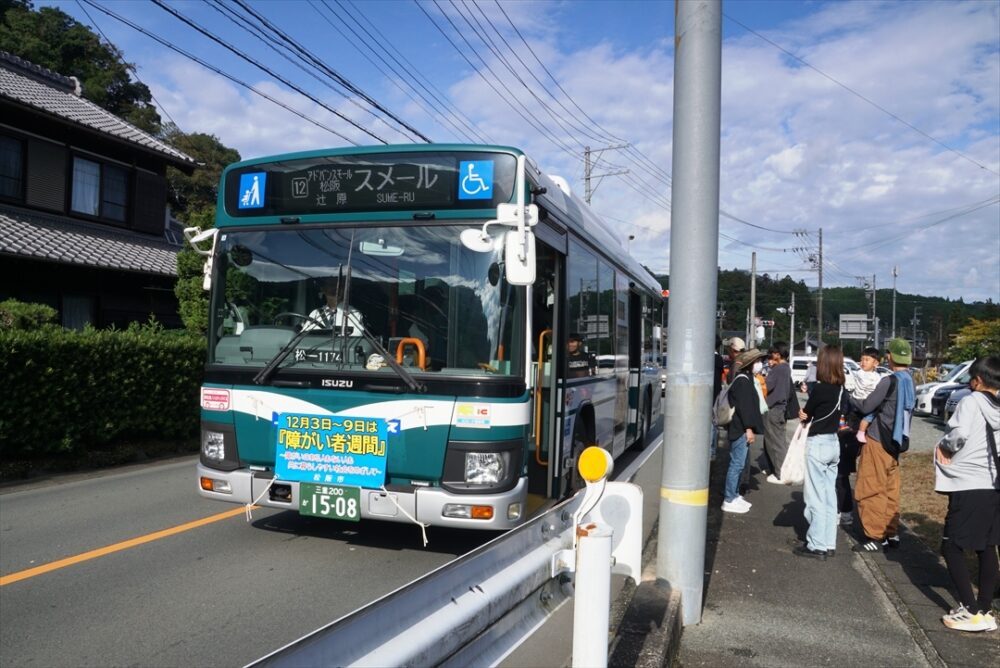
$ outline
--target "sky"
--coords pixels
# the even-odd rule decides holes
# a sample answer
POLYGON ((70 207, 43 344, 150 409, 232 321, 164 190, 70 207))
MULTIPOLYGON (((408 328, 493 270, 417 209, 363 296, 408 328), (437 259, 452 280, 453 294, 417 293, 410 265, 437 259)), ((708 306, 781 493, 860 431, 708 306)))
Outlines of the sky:
MULTIPOLYGON (((84 2, 41 0, 35 7, 53 5, 100 31, 120 49, 152 92, 162 117, 188 132, 211 133, 246 158, 314 148, 422 141, 364 103, 360 92, 433 142, 489 143, 522 147, 544 172, 563 176, 582 197, 585 146, 595 152, 593 208, 611 226, 631 254, 657 273, 669 273, 675 6, 671 1, 408 0, 244 0, 249 7, 350 83, 356 91, 346 93, 302 58, 287 59, 249 31, 262 23, 238 4, 164 0, 168 6, 271 71, 252 65, 151 1, 91 0, 207 63, 200 65, 84 2), (298 113, 265 99, 208 67, 235 77, 298 113)), ((818 284, 816 265, 822 229, 824 286, 857 286, 862 275, 882 289, 892 287, 895 266, 899 292, 1000 302, 1000 2, 754 1, 723 2, 719 267, 749 270, 756 250, 758 272, 818 284)))

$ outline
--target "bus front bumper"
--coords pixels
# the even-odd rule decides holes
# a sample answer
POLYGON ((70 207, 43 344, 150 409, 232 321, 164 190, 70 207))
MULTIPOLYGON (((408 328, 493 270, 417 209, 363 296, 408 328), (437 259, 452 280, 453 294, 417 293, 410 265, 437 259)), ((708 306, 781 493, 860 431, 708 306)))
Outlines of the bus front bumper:
MULTIPOLYGON (((522 524, 526 518, 527 478, 522 476, 513 489, 499 494, 453 494, 442 489, 431 487, 407 487, 406 491, 395 488, 386 491, 361 489, 361 518, 406 523, 414 520, 428 525, 483 530, 506 530, 522 524), (446 507, 453 511, 455 506, 465 507, 480 506, 492 506, 493 513, 492 519, 472 519, 445 515, 446 507)), ((299 511, 299 483, 292 481, 278 481, 268 490, 272 477, 270 472, 257 472, 246 469, 222 471, 206 467, 200 462, 197 466, 198 490, 200 495, 210 499, 242 504, 253 503, 257 506, 299 511), (227 489, 230 491, 215 491, 205 488, 201 481, 208 478, 214 490, 227 489)))

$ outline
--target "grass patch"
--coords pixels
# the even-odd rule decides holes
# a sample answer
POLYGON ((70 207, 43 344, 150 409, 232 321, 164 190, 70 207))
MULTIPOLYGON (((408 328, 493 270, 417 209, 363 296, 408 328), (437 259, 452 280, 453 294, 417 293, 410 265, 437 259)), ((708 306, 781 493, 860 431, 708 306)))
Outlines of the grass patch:
POLYGON ((905 453, 900 456, 901 491, 900 506, 901 519, 911 531, 936 551, 940 546, 944 520, 948 504, 948 496, 934 492, 935 472, 932 453, 905 453))

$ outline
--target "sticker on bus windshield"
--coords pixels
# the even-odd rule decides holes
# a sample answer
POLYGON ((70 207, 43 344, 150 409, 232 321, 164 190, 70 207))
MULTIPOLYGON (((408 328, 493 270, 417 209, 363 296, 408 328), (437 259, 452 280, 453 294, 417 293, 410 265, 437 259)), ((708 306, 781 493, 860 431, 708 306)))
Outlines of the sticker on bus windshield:
POLYGON ((264 196, 267 174, 266 172, 254 172, 240 175, 238 209, 246 209, 261 208, 265 205, 263 200, 264 196))
POLYGON ((485 160, 481 161, 459 161, 459 200, 493 199, 493 176, 494 168, 493 161, 485 160))
POLYGON ((328 483, 379 489, 385 483, 388 427, 385 419, 359 417, 349 418, 333 415, 277 414, 274 421, 276 440, 275 476, 282 480, 316 483, 328 483))

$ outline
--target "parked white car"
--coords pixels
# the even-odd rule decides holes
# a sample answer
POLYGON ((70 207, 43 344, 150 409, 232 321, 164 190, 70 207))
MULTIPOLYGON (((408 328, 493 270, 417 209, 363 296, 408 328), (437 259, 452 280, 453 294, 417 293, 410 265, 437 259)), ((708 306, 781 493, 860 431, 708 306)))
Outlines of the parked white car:
POLYGON ((816 356, 796 356, 791 361, 791 377, 793 384, 797 385, 804 381, 808 365, 811 363, 815 364, 816 360, 816 356))
POLYGON ((916 387, 916 392, 914 414, 928 415, 932 414, 932 401, 935 391, 946 383, 953 382, 967 372, 973 361, 974 360, 968 360, 953 368, 950 373, 939 381, 921 384, 916 387))

